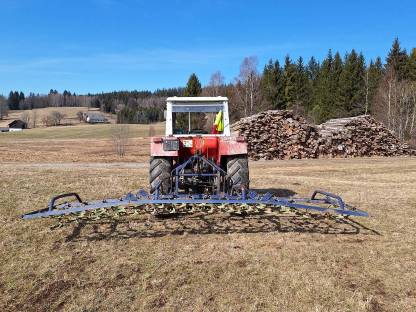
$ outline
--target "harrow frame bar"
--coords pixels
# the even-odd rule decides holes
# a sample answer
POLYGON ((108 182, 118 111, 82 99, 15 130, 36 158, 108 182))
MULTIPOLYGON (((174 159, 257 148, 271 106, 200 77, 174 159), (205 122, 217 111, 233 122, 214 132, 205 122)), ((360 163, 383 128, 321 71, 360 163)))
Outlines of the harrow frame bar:
POLYGON ((237 195, 222 194, 218 195, 192 194, 178 194, 160 195, 158 191, 152 195, 143 190, 139 190, 136 194, 129 193, 118 199, 107 199, 99 201, 84 202, 77 193, 67 193, 52 197, 47 208, 21 215, 23 219, 32 219, 46 217, 57 216, 99 209, 124 206, 136 206, 165 204, 169 205, 180 204, 185 204, 196 205, 200 204, 215 205, 225 205, 229 204, 244 205, 264 205, 273 208, 287 207, 289 208, 315 211, 323 213, 333 213, 345 216, 354 216, 369 217, 368 213, 364 211, 346 205, 340 196, 325 191, 315 190, 310 198, 295 198, 277 197, 270 193, 263 194, 259 194, 253 191, 246 191, 243 189, 241 194, 237 195), (56 202, 60 199, 74 197, 77 202, 67 202, 57 205, 56 202), (323 207, 318 205, 330 205, 327 207, 323 207))

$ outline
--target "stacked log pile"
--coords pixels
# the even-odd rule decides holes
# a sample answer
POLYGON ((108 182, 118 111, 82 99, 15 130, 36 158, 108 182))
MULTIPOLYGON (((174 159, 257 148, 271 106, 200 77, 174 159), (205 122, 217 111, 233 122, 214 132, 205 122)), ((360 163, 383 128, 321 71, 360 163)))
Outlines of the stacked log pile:
POLYGON ((372 156, 395 156, 411 154, 412 152, 407 145, 403 143, 381 123, 377 121, 369 115, 364 115, 355 117, 332 119, 318 126, 320 137, 320 144, 319 152, 320 156, 333 157, 349 157, 372 156))
POLYGON ((242 119, 231 126, 232 130, 245 137, 248 143, 248 154, 250 158, 255 160, 262 159, 282 159, 305 158, 317 158, 319 135, 317 129, 307 123, 303 117, 295 115, 292 111, 282 110, 267 111, 242 119))
POLYGON ((292 111, 282 110, 275 110, 264 112, 242 119, 230 126, 234 132, 245 137, 247 141, 249 157, 254 160, 263 159, 282 159, 305 158, 332 157, 388 156, 408 155, 416 153, 405 144, 401 142, 385 127, 370 116, 366 115, 348 118, 332 119, 321 125, 317 126, 310 125, 303 117, 295 115, 292 111))

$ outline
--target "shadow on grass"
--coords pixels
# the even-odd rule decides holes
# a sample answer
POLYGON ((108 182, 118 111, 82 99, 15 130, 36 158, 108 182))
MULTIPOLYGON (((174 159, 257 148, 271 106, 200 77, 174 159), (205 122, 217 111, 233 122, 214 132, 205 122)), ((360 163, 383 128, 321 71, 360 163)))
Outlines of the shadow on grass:
POLYGON ((254 191, 259 194, 272 193, 274 196, 279 197, 291 197, 297 194, 295 191, 289 189, 273 188, 257 188, 253 189, 249 189, 254 191))
POLYGON ((175 215, 168 218, 161 218, 148 215, 141 215, 139 219, 129 217, 117 219, 109 219, 96 221, 87 219, 75 222, 67 222, 62 225, 72 227, 72 232, 65 238, 65 242, 80 241, 98 241, 102 240, 159 237, 169 235, 200 234, 198 235, 211 234, 252 233, 287 232, 333 234, 348 234, 381 235, 380 233, 363 225, 359 222, 348 218, 341 218, 334 216, 295 211, 289 213, 248 215, 211 214, 175 215))

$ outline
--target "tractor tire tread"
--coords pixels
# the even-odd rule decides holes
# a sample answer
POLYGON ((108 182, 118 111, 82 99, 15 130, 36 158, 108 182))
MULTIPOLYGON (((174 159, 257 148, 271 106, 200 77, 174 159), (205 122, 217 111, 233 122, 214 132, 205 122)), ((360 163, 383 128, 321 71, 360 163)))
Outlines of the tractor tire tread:
POLYGON ((249 174, 248 161, 247 156, 236 156, 231 158, 227 162, 227 181, 229 181, 232 186, 243 187, 247 189, 249 188, 249 174))
POLYGON ((169 193, 171 185, 170 180, 171 168, 172 166, 170 160, 167 158, 155 157, 150 159, 149 174, 150 193, 154 193, 160 183, 160 193, 165 194, 169 193))

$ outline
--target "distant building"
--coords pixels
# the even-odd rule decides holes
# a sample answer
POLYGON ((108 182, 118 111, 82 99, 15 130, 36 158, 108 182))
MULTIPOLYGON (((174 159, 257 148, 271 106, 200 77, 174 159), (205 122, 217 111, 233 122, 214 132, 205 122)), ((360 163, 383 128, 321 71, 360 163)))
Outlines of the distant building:
POLYGON ((106 123, 109 121, 103 115, 98 113, 84 112, 83 115, 83 120, 88 123, 106 123))
MULTIPOLYGON (((8 124, 8 125, 10 129, 27 129, 27 123, 21 120, 15 120, 8 124)), ((9 130, 12 131, 14 130, 9 130)))

